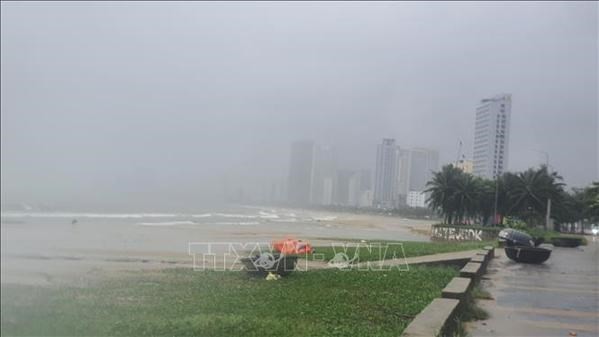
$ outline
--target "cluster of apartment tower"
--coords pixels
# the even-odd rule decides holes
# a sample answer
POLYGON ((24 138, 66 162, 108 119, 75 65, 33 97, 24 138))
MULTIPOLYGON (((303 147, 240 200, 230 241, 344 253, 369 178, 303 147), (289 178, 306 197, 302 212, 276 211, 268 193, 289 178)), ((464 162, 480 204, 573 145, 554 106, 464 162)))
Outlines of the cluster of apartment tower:
MULTIPOLYGON (((437 150, 424 148, 405 149, 400 147, 393 138, 385 138, 377 147, 374 177, 369 169, 356 170, 343 170, 337 168, 334 148, 319 145, 311 141, 294 142, 291 147, 291 158, 289 176, 287 187, 287 202, 296 205, 337 205, 357 207, 395 208, 403 206, 425 207, 427 196, 427 182, 431 180, 434 171, 439 170, 439 154, 437 150)), ((510 116, 511 110, 511 95, 505 94, 482 100, 476 109, 473 151, 473 160, 459 159, 452 164, 465 171, 481 177, 492 179, 504 172, 507 166, 510 116)))
POLYGON ((400 149, 392 139, 384 139, 382 144, 378 145, 376 168, 374 176, 374 184, 371 170, 365 169, 357 170, 337 169, 334 148, 319 145, 311 141, 302 141, 293 143, 291 147, 291 157, 288 187, 288 201, 293 204, 300 205, 337 205, 357 207, 365 207, 378 206, 388 208, 398 207, 404 205, 424 207, 424 199, 420 196, 433 171, 438 168, 438 152, 430 149, 400 149))

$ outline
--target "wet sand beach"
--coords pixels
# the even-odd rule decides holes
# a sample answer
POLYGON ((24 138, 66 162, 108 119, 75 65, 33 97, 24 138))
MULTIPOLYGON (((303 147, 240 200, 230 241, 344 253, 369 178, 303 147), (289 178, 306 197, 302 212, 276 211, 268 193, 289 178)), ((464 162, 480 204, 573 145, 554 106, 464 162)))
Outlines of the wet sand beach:
POLYGON ((245 208, 220 212, 196 214, 155 214, 17 213, 3 212, 1 228, 2 241, 1 282, 46 285, 56 285, 66 282, 84 284, 97 275, 144 269, 192 266, 192 257, 189 253, 189 244, 194 242, 235 243, 269 243, 274 239, 290 237, 306 240, 318 245, 341 239, 392 240, 403 241, 428 241, 428 233, 432 220, 412 220, 398 217, 285 209, 257 208, 245 208))

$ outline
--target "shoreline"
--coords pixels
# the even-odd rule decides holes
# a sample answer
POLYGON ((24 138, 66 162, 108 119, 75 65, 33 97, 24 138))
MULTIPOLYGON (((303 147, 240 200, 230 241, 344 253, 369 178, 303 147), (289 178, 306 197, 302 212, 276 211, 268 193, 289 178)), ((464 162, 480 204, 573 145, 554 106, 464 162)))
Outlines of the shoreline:
MULTIPOLYGON (((274 239, 293 237, 321 245, 341 239, 388 240, 409 241, 429 241, 426 231, 430 229, 432 221, 415 220, 391 216, 322 211, 308 211, 301 209, 262 207, 256 207, 251 214, 243 215, 254 219, 237 219, 240 223, 253 221, 254 225, 212 225, 204 218, 195 219, 198 223, 166 226, 143 226, 136 224, 147 220, 135 218, 131 220, 82 218, 77 224, 72 224, 70 219, 16 218, 11 220, 22 220, 26 223, 1 223, 2 245, 1 284, 22 283, 49 285, 76 282, 83 278, 93 278, 101 272, 112 273, 120 271, 169 268, 192 265, 192 257, 188 253, 189 242, 270 242, 274 239), (285 214, 294 214, 298 220, 291 222, 277 222, 276 214, 283 218, 285 214)), ((150 221, 167 221, 161 219, 150 221)))

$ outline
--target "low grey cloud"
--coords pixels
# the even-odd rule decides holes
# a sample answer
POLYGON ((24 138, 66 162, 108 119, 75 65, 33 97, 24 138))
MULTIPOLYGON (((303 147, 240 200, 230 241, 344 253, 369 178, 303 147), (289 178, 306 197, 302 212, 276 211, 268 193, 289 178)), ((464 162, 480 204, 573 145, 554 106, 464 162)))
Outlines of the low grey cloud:
POLYGON ((480 99, 505 92, 513 95, 509 170, 520 170, 546 160, 535 149, 549 152, 551 166, 558 170, 571 186, 580 186, 598 178, 598 66, 598 11, 596 2, 522 3, 380 2, 223 3, 219 2, 31 3, 3 2, 1 15, 2 147, 2 198, 10 202, 46 202, 69 205, 196 207, 223 199, 223 187, 267 185, 287 176, 290 142, 305 138, 337 147, 340 167, 373 168, 377 144, 384 137, 395 137, 400 146, 438 148, 442 164, 455 160, 458 139, 463 139, 465 154, 471 155, 475 107, 480 99))

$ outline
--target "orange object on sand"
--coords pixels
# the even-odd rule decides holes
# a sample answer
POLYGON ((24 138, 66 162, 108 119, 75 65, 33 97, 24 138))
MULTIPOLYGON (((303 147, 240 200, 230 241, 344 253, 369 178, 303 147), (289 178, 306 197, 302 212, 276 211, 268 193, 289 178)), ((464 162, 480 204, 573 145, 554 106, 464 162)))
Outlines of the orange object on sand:
POLYGON ((273 248, 277 251, 284 255, 301 254, 305 254, 312 253, 313 249, 309 242, 303 242, 302 240, 288 239, 273 242, 273 248))

